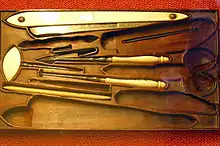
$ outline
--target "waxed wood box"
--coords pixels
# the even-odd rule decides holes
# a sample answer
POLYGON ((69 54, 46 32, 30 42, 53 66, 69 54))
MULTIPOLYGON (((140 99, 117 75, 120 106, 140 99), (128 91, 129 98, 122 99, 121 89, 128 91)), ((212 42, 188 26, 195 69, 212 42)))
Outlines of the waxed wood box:
MULTIPOLYGON (((109 24, 83 24, 75 27, 76 33, 38 35, 34 34, 35 27, 18 27, 7 22, 8 17, 14 16, 22 11, 1 11, 1 49, 0 53, 1 65, 1 74, 0 79, 1 83, 0 100, 0 129, 50 129, 54 130, 58 129, 67 130, 153 130, 164 129, 168 130, 185 129, 183 130, 204 129, 217 129, 219 126, 218 117, 219 119, 218 108, 219 99, 218 82, 218 11, 212 10, 197 10, 193 11, 185 10, 180 11, 168 11, 182 13, 188 16, 186 19, 174 21, 152 22, 130 23, 128 28, 121 28, 117 23, 109 24), (164 63, 150 64, 125 62, 121 63, 106 61, 106 58, 115 57, 165 56, 172 59, 172 63, 164 63), (122 84, 122 80, 137 80, 137 79, 157 81, 160 86, 154 87, 143 87, 126 85, 122 84), (190 64, 195 62, 196 58, 199 58, 203 52, 205 57, 214 58, 210 62, 191 71, 190 64), (79 58, 83 61, 70 61, 42 62, 38 60, 41 58, 46 58, 49 56, 73 58, 79 58), (67 95, 66 93, 82 93, 85 97, 89 94, 97 97, 109 97, 109 99, 93 99, 67 95), (16 58, 7 59, 6 55, 15 47, 20 55, 20 59, 16 58), (120 80, 120 83, 109 83, 98 80, 97 78, 111 78, 120 80), (28 90, 19 91, 7 88, 5 87, 21 87, 28 90), (86 62, 81 58, 96 58, 97 60, 86 62), (67 50, 68 54, 54 54, 60 51, 67 50), (6 67, 10 70, 17 70, 9 76, 10 72, 6 71, 6 67), (93 30, 89 31, 78 31, 83 29, 93 28, 93 30), (87 80, 76 78, 80 76, 88 77, 87 80), (5 60, 9 60, 9 64, 5 65, 5 60), (15 64, 19 64, 19 68, 15 69, 15 64), (162 87, 162 82, 166 84, 166 87, 162 87), (46 91, 52 91, 51 95, 46 91), (104 29, 98 29, 104 26, 104 29), (56 91, 60 93, 57 96, 56 91), (33 91, 38 88, 37 92, 33 91)), ((19 17, 19 22, 28 21, 28 19, 19 17)), ((62 12, 68 10, 52 10, 56 12, 62 12)), ((168 12, 161 9, 160 12, 168 12)), ((33 10, 41 12, 44 10, 33 10)), ((58 26, 55 31, 61 28, 58 26)), ((51 16, 47 19, 53 19, 51 16)))

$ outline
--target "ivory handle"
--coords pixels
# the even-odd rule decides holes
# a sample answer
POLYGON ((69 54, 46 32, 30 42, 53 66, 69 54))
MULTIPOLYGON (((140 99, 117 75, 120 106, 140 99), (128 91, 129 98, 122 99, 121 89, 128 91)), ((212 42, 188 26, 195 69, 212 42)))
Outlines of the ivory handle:
POLYGON ((139 79, 133 80, 135 79, 131 80, 133 79, 118 79, 110 78, 106 78, 104 79, 106 83, 115 84, 123 85, 128 86, 134 86, 144 88, 157 88, 159 89, 164 88, 166 87, 166 83, 159 81, 147 80, 139 79))
POLYGON ((171 60, 167 57, 161 56, 162 57, 150 56, 137 56, 133 57, 115 57, 109 58, 111 62, 116 63, 139 63, 146 64, 150 63, 148 64, 154 64, 167 63, 171 60))
POLYGON ((15 86, 10 85, 6 86, 3 86, 3 89, 11 91, 23 92, 27 93, 36 94, 40 94, 49 95, 69 97, 81 98, 90 99, 111 99, 111 97, 109 96, 100 95, 92 94, 83 93, 71 92, 55 90, 43 89, 41 89, 29 87, 15 86))

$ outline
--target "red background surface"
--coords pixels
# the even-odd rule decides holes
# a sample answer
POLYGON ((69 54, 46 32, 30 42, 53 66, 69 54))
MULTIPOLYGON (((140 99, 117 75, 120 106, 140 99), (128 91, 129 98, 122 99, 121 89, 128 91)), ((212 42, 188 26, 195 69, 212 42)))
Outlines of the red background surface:
MULTIPOLYGON (((52 131, 48 131, 44 132, 40 131, 36 132, 26 131, 21 132, 15 131, 4 132, 0 131, 0 145, 138 145, 205 145, 220 145, 220 131, 70 131, 66 132, 52 131)), ((101 10, 105 9, 112 10, 138 10, 161 9, 220 9, 220 0, 189 0, 187 1, 181 0, 122 0, 118 1, 114 0, 107 0, 103 1, 93 0, 86 0, 82 1, 72 0, 21 0, 23 1, 15 0, 0 0, 0 9, 14 9, 18 10, 23 9, 78 9, 101 10)))

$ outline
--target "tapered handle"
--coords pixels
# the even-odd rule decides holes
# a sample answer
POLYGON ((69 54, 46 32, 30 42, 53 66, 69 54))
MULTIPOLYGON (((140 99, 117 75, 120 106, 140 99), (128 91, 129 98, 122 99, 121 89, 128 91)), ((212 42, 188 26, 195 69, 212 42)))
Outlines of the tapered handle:
POLYGON ((127 86, 132 86, 144 88, 156 88, 161 89, 166 87, 166 83, 159 81, 148 80, 140 79, 119 79, 109 78, 105 78, 104 80, 106 83, 115 84, 127 86))
POLYGON ((108 100, 112 98, 109 96, 93 94, 83 93, 76 92, 62 91, 57 90, 43 89, 35 88, 31 87, 27 87, 17 86, 9 85, 7 86, 3 86, 3 89, 10 91, 19 92, 23 92, 33 94, 39 94, 48 95, 64 97, 77 98, 93 99, 100 100, 108 100))
POLYGON ((110 61, 114 63, 131 63, 146 64, 159 64, 171 62, 169 61, 171 60, 167 57, 161 56, 162 57, 150 56, 137 56, 133 57, 115 57, 109 58, 109 62, 110 61))

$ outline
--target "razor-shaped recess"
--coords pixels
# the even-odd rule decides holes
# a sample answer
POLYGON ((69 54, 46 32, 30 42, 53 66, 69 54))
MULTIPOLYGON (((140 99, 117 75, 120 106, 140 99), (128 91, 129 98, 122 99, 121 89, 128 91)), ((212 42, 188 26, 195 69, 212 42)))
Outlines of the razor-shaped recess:
POLYGON ((12 15, 6 18, 5 21, 7 24, 21 28, 27 28, 31 35, 35 37, 40 37, 60 35, 73 33, 80 32, 84 32, 98 30, 103 30, 116 29, 137 27, 142 26, 153 23, 167 21, 175 21, 184 19, 188 18, 188 15, 182 13, 176 12, 147 12, 115 11, 58 11, 39 11, 41 12, 33 11, 19 12, 12 15))

